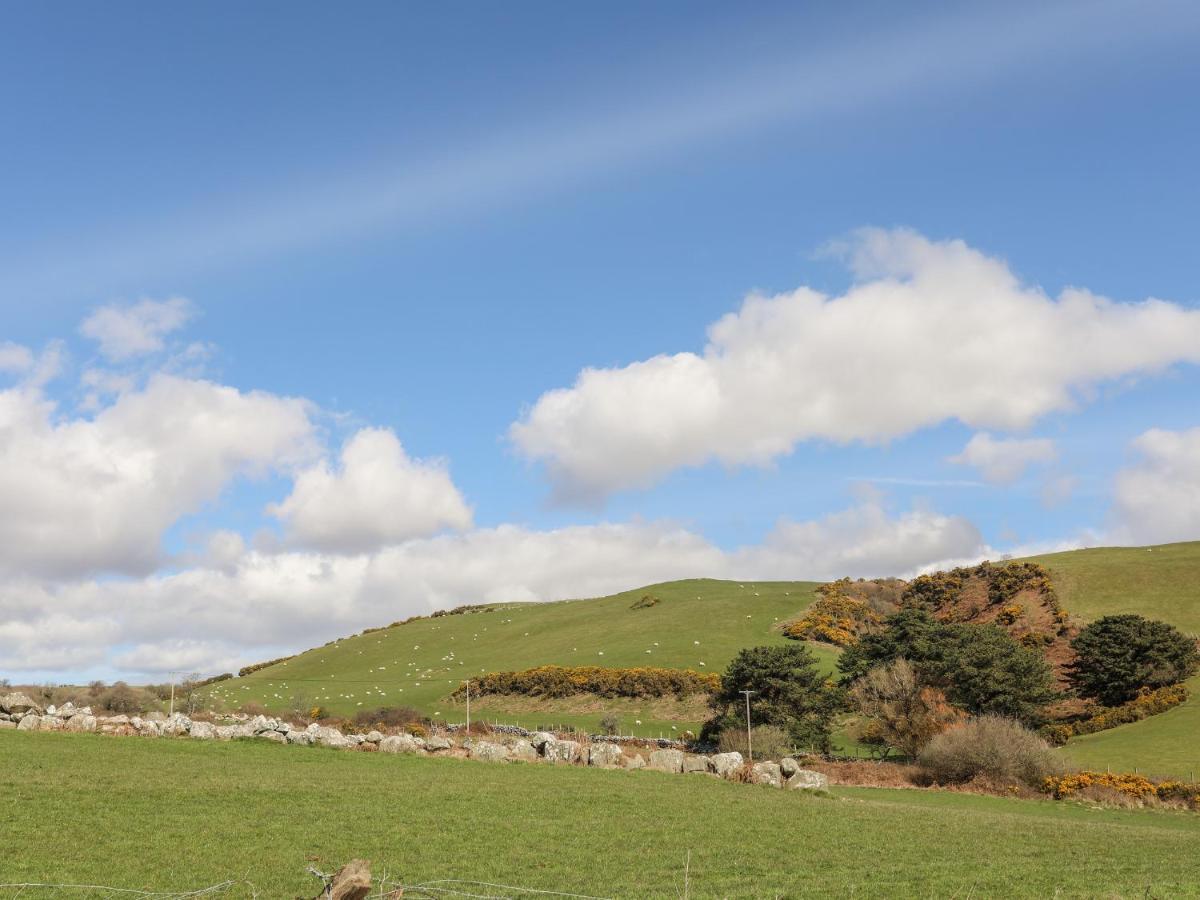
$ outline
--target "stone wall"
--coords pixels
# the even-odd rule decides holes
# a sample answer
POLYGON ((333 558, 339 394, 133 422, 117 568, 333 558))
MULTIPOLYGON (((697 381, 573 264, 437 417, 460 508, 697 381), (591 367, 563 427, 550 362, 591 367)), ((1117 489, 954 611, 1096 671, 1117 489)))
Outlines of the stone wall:
POLYGON ((468 736, 460 738, 452 733, 421 737, 403 731, 386 735, 378 731, 346 734, 336 728, 314 724, 298 726, 276 718, 261 715, 227 723, 203 721, 178 713, 168 716, 156 712, 141 716, 96 716, 89 707, 62 706, 43 709, 22 693, 0 694, 0 730, 90 732, 118 736, 169 737, 208 740, 256 739, 282 744, 328 747, 355 751, 449 756, 501 763, 545 763, 613 769, 647 769, 676 774, 694 774, 790 789, 824 788, 828 783, 822 774, 801 768, 794 759, 760 762, 748 767, 738 752, 711 755, 687 752, 679 747, 660 747, 647 753, 611 740, 577 740, 546 732, 496 731, 486 739, 468 736))

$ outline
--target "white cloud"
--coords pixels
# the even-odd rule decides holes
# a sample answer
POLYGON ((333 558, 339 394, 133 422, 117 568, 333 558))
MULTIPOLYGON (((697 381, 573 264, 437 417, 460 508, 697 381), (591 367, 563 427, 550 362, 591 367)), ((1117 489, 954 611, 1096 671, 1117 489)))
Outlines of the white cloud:
MULTIPOLYGON (((659 581, 688 577, 802 579, 904 573, 933 560, 984 553, 978 532, 965 520, 918 509, 889 517, 876 497, 867 497, 848 510, 815 522, 782 522, 761 546, 725 551, 693 532, 669 522, 595 524, 540 531, 510 525, 408 541, 368 554, 244 550, 237 559, 216 552, 192 569, 135 579, 39 584, 28 580, 0 582, 0 634, 57 635, 48 644, 78 648, 79 659, 133 672, 194 669, 208 673, 322 643, 338 636, 412 615, 469 602, 537 601, 602 595, 659 581)), ((4 664, 14 670, 52 666, 67 671, 76 667, 69 654, 46 649, 16 654, 4 664)), ((242 545, 226 535, 213 543, 232 554, 242 545)))
POLYGON ((979 470, 987 481, 996 484, 1010 484, 1018 480, 1030 465, 1050 462, 1058 458, 1055 442, 1049 439, 994 438, 986 432, 974 434, 960 454, 949 458, 950 462, 973 467, 979 470))
POLYGON ((805 440, 883 442, 953 418, 975 428, 1022 430, 1050 412, 1073 409, 1095 386, 1120 378, 1158 372, 1176 362, 1200 362, 1200 312, 1159 300, 1121 304, 1073 287, 1052 299, 1036 287, 1023 285, 1004 263, 956 241, 934 242, 909 231, 865 230, 849 245, 851 266, 859 280, 844 294, 833 298, 807 288, 771 297, 755 295, 710 327, 704 352, 661 355, 620 368, 583 370, 572 387, 546 392, 509 430, 518 452, 544 464, 560 499, 594 499, 619 489, 647 486, 677 468, 716 460, 728 465, 765 465, 805 440))
POLYGON ((1049 478, 1044 482, 1041 492, 1041 504, 1048 509, 1054 509, 1067 502, 1072 496, 1079 486, 1080 481, 1078 477, 1068 474, 1061 474, 1049 478))
POLYGON ((34 356, 30 349, 10 341, 0 342, 0 372, 11 373, 25 373, 34 366, 34 356))
POLYGON ((172 298, 164 301, 145 299, 130 305, 111 304, 97 309, 80 325, 80 333, 98 342, 102 354, 111 361, 118 362, 160 351, 164 348, 164 339, 166 335, 181 328, 195 314, 192 305, 184 298, 172 298))
POLYGON ((1189 430, 1177 431, 1153 429, 1139 436, 1132 444, 1140 457, 1136 463, 1118 473, 1115 484, 1115 537, 1123 542, 1138 543, 1157 543, 1200 539, 1200 426, 1189 430))
POLYGON ((394 433, 387 429, 369 428, 358 431, 343 445, 339 466, 333 470, 325 460, 297 474, 291 495, 268 510, 284 522, 290 539, 297 544, 314 549, 343 552, 363 552, 416 537, 429 536, 445 529, 462 530, 472 526, 472 513, 441 460, 411 460, 394 433))
POLYGON ((124 393, 92 418, 64 418, 55 404, 34 388, 18 387, 0 392, 0 555, 0 572, 68 577, 94 571, 146 573, 159 563, 161 534, 178 519, 216 498, 234 477, 304 463, 313 455, 313 430, 306 401, 159 374, 152 377, 144 389, 124 393))

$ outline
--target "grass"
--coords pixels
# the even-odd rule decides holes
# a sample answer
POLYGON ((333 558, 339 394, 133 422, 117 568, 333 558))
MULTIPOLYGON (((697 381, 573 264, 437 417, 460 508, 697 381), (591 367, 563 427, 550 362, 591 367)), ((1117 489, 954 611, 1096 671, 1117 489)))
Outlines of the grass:
POLYGON ((1049 568, 1064 605, 1071 614, 1090 621, 1106 615, 1134 612, 1150 618, 1166 621, 1186 632, 1200 635, 1200 542, 1188 542, 1149 547, 1084 549, 1028 558, 1049 568))
MULTIPOLYGON (((1081 805, 922 791, 835 789, 831 798, 728 783, 704 777, 353 753, 246 742, 223 744, 49 733, 0 732, 0 836, 0 882, 97 883, 145 890, 192 890, 231 878, 252 881, 265 897, 313 896, 319 885, 303 872, 310 863, 326 870, 361 856, 409 883, 456 878, 610 897, 682 897, 686 859, 691 897, 1200 897, 1200 815, 1150 810, 1093 810, 1081 805)), ((51 895, 27 890, 22 898, 51 895)))
MULTIPOLYGON (((445 698, 467 678, 491 671, 517 670, 544 664, 673 667, 719 672, 742 647, 786 641, 772 626, 811 605, 815 582, 732 582, 698 579, 655 585, 603 598, 539 604, 504 604, 494 611, 439 617, 340 640, 281 664, 215 686, 211 696, 234 708, 250 700, 280 713, 291 709, 298 698, 304 707, 319 705, 342 716, 373 707, 408 705, 428 714, 461 721, 464 709, 445 698), (660 601, 649 608, 630 608, 645 595, 660 601)), ((643 719, 635 733, 649 735, 698 725, 696 720, 641 716, 630 709, 626 720, 643 719)), ((498 721, 538 724, 538 717, 524 709, 506 710, 500 697, 487 700, 487 717, 498 721)), ((547 716, 557 722, 595 729, 602 712, 547 716)), ((812 645, 824 668, 832 673, 837 653, 828 647, 812 645)))
MULTIPOLYGON (((1100 548, 1066 552, 1031 558, 1049 569, 1067 610, 1082 620, 1092 620, 1106 615, 1132 612, 1171 623, 1186 633, 1200 634, 1200 541, 1143 548, 1100 548)), ((1191 698, 1182 706, 1142 721, 1070 740, 1066 748, 1067 756, 1076 764, 1090 768, 1140 772, 1186 779, 1200 770, 1200 677, 1190 681, 1191 698)))

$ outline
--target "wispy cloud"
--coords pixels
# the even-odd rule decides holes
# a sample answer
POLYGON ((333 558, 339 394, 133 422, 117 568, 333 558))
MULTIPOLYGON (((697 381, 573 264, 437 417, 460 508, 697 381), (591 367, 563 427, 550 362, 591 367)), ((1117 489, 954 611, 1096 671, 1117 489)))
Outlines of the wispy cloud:
POLYGON ((9 288, 27 291, 33 286, 68 291, 80 284, 214 264, 223 265, 389 227, 422 225, 541 191, 560 189, 614 168, 657 159, 700 144, 743 138, 773 124, 814 122, 831 113, 845 114, 928 93, 968 90, 1031 65, 1101 52, 1109 59, 1115 51, 1165 38, 1181 39, 1200 30, 1200 6, 1178 0, 1133 3, 1126 0, 1077 1, 995 9, 917 22, 904 30, 866 35, 853 42, 733 69, 722 68, 666 72, 658 84, 648 84, 633 103, 625 96, 583 104, 581 108, 464 146, 442 148, 435 160, 408 159, 363 172, 332 171, 303 185, 281 185, 276 192, 254 197, 236 196, 162 222, 146 222, 113 236, 82 235, 73 247, 58 246, 0 261, 9 288))
POLYGON ((859 476, 846 476, 846 481, 905 486, 940 488, 981 488, 988 486, 984 483, 979 481, 963 480, 921 479, 917 478, 859 475, 859 476))

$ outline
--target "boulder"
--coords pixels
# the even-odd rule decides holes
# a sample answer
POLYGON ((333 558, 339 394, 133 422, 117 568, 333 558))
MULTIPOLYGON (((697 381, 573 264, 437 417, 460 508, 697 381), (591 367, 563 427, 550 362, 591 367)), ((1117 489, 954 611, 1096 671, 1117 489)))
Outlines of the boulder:
POLYGON ((653 751, 650 755, 648 766, 652 769, 674 773, 681 773, 683 769, 684 755, 683 751, 676 749, 661 749, 653 751))
POLYGON ((157 737, 162 735, 166 722, 144 720, 136 717, 130 721, 130 727, 134 728, 139 734, 146 737, 157 737))
POLYGON ((785 787, 789 789, 814 790, 825 789, 828 785, 828 778, 823 774, 815 771, 798 768, 786 781, 785 787))
POLYGON ((685 754, 683 762, 683 773, 707 773, 711 771, 710 762, 708 757, 697 754, 685 754))
POLYGON ((790 757, 784 757, 779 763, 782 776, 786 779, 791 777, 800 767, 797 761, 790 757))
POLYGON ((30 712, 20 719, 17 726, 18 730, 27 731, 37 730, 40 724, 41 719, 37 714, 30 712))
POLYGON ((644 757, 637 753, 624 756, 622 761, 625 769, 630 770, 634 770, 641 769, 646 767, 646 761, 644 757))
POLYGON ((551 733, 542 731, 533 733, 529 737, 530 743, 540 752, 542 752, 544 745, 548 742, 557 740, 556 736, 551 733))
POLYGON ((44 731, 60 731, 65 730, 65 722, 61 718, 43 715, 38 723, 37 730, 44 731))
POLYGON ((509 748, 509 757, 515 760, 531 762, 537 761, 541 758, 538 752, 528 740, 524 739, 518 739, 509 748))
POLYGON ((103 717, 98 719, 98 724, 103 725, 115 726, 128 725, 131 721, 129 717, 124 714, 110 717, 103 717))
POLYGON ((0 711, 15 715, 19 717, 29 712, 40 713, 41 709, 29 696, 19 691, 0 695, 0 711))
POLYGON ((385 737, 378 745, 380 751, 390 753, 420 753, 424 750, 422 743, 416 738, 409 734, 401 734, 385 737))
POLYGON ((194 721, 191 726, 189 733, 190 737, 201 740, 211 740, 216 738, 216 728, 212 723, 198 721, 194 721))
POLYGON ((482 740, 473 741, 469 749, 469 758, 493 762, 505 761, 509 756, 508 748, 498 743, 482 740))
POLYGON ((777 763, 771 762, 764 762, 760 763, 755 763, 752 768, 752 779, 754 784, 767 784, 776 787, 782 787, 783 781, 780 767, 777 763))
POLYGON ((230 725, 223 725, 215 727, 215 735, 216 739, 224 741, 232 740, 236 735, 238 726, 230 725))
POLYGON ((731 778, 744 767, 744 760, 741 754, 736 751, 716 754, 710 758, 712 769, 721 778, 731 778))
POLYGON ((620 767, 623 753, 619 745, 608 742, 599 742, 592 745, 589 750, 588 764, 595 767, 606 768, 620 767))
MULTIPOLYGON (((314 730, 310 732, 314 743, 320 746, 342 749, 354 746, 352 742, 348 740, 337 729, 327 726, 319 726, 314 730)), ((390 752, 399 752, 395 750, 390 752)))
POLYGON ((285 736, 279 732, 272 729, 257 733, 256 737, 261 740, 265 740, 281 744, 285 744, 286 740, 285 736))
POLYGON ((95 717, 89 714, 79 712, 67 719, 66 726, 66 730, 76 732, 94 732, 97 726, 95 717))
POLYGON ((434 735, 426 740, 426 749, 431 752, 439 752, 453 749, 454 745, 453 741, 443 736, 434 735))
POLYGON ((313 736, 306 731, 291 731, 284 737, 288 744, 307 746, 313 744, 313 736))
POLYGON ((175 713, 161 724, 162 735, 177 736, 186 735, 190 730, 192 723, 189 717, 180 713, 175 713))
POLYGON ((380 732, 376 730, 372 730, 366 734, 365 738, 369 742, 377 744, 381 742, 384 738, 384 735, 380 732))
POLYGON ((545 759, 552 762, 558 762, 573 763, 584 759, 584 749, 577 741, 553 739, 544 743, 542 749, 542 753, 545 759))

